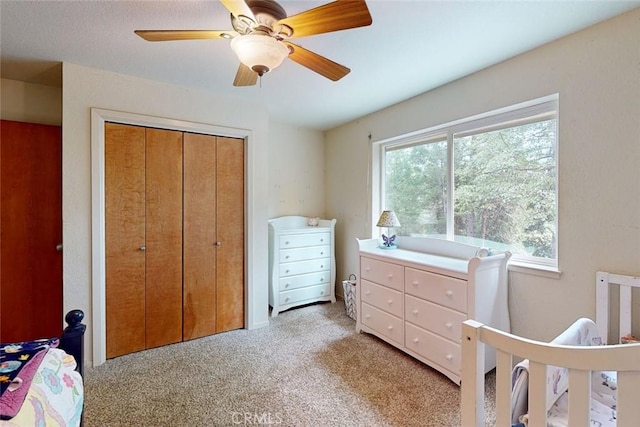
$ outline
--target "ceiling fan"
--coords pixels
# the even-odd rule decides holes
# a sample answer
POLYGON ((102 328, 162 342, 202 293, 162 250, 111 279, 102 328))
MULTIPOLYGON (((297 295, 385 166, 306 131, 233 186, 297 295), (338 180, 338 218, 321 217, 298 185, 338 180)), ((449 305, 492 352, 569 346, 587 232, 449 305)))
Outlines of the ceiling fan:
POLYGON ((286 57, 336 82, 349 73, 350 69, 288 41, 290 39, 371 25, 372 21, 365 0, 338 0, 288 17, 285 10, 274 0, 219 0, 231 13, 231 24, 234 30, 136 30, 135 34, 148 41, 163 41, 209 39, 231 39, 231 47, 241 62, 234 81, 234 86, 248 86, 255 85, 257 78, 279 66, 286 57))

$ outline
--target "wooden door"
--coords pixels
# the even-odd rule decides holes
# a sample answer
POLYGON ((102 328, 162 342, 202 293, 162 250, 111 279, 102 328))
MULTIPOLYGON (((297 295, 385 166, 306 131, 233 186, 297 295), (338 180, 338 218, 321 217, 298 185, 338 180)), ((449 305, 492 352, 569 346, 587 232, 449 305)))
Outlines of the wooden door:
POLYGON ((217 248, 216 257, 216 333, 244 327, 244 321, 244 161, 244 139, 217 137, 216 171, 217 200, 216 204, 217 240, 222 244, 217 248))
POLYGON ((146 347, 150 348, 182 341, 182 192, 183 167, 182 152, 182 132, 147 128, 146 133, 146 301, 145 311, 146 315, 146 347))
POLYGON ((186 133, 184 140, 184 339, 191 339, 244 327, 244 143, 242 139, 226 138, 186 133))
POLYGON ((145 349, 145 230, 145 129, 141 127, 110 123, 105 123, 105 179, 106 257, 106 357, 111 358, 145 349))
POLYGON ((183 321, 183 337, 187 340, 214 334, 216 330, 216 213, 216 137, 207 135, 184 133, 184 249, 183 254, 184 258, 183 301, 184 306, 183 321))
POLYGON ((61 248, 62 238, 61 203, 62 194, 61 177, 61 127, 1 120, 0 125, 0 296, 0 341, 5 342, 28 340, 59 335, 62 322, 62 255, 61 248))
POLYGON ((244 140, 123 125, 108 124, 106 131, 107 141, 107 239, 107 358, 114 356, 244 327, 244 140), (109 242, 118 242, 122 240, 125 247, 116 251, 109 242), (137 141, 116 153, 111 153, 128 141, 137 141), (111 345, 110 340, 123 340, 124 345, 111 345), (116 258, 111 252, 117 252, 121 258, 116 258))

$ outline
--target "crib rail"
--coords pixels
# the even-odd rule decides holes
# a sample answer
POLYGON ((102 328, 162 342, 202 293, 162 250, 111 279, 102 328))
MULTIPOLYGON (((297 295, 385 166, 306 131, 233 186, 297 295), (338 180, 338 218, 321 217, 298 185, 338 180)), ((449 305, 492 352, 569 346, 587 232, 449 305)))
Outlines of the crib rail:
POLYGON ((511 426, 511 375, 513 356, 529 359, 529 427, 545 427, 547 422, 546 397, 546 382, 547 366, 567 367, 569 371, 569 419, 572 426, 589 426, 591 371, 618 371, 617 427, 636 427, 640 418, 640 407, 635 398, 640 392, 640 344, 601 346, 565 346, 535 341, 500 331, 472 320, 466 320, 462 326, 462 382, 461 386, 462 406, 462 427, 485 426, 484 401, 484 364, 485 344, 495 348, 497 352, 496 383, 496 426, 511 426))

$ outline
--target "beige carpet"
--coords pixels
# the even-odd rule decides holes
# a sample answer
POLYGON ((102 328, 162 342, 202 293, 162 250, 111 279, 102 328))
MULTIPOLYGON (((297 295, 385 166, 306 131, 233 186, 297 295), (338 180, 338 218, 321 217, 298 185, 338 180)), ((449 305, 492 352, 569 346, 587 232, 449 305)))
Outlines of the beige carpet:
MULTIPOLYGON (((102 366, 87 369, 85 376, 86 395, 84 421, 86 426, 218 426, 254 425, 306 426, 459 426, 460 389, 443 375, 368 334, 355 334, 355 321, 345 316, 344 303, 309 305, 283 312, 277 318, 270 318, 270 326, 255 330, 237 330, 205 338, 145 351, 109 360, 102 366)), ((492 384, 495 378, 491 373, 486 380, 492 384)))

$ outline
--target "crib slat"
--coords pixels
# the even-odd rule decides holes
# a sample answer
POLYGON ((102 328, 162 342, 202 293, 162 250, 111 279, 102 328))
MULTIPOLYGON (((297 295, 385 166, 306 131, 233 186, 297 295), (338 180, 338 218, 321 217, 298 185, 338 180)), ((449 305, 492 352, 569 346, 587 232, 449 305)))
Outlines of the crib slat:
POLYGON ((590 409, 591 387, 591 371, 569 369, 569 374, 569 417, 570 425, 575 426, 586 426, 590 425, 590 409))
MULTIPOLYGON (((620 285, 620 300, 619 333, 620 337, 631 333, 631 303, 632 295, 630 286, 620 285)), ((618 336, 618 340, 615 342, 620 342, 618 336)))
POLYGON ((496 426, 507 426, 511 425, 511 382, 512 360, 511 354, 505 352, 497 349, 496 354, 497 358, 496 363, 496 426))
POLYGON ((530 360, 529 371, 529 393, 528 397, 529 417, 529 427, 546 427, 547 412, 546 407, 547 396, 546 395, 546 365, 530 360))
MULTIPOLYGON (((608 338, 609 332, 609 273, 599 271, 596 275, 596 319, 595 321, 597 325, 599 333, 603 340, 603 344, 613 344, 608 338)), ((614 342, 617 343, 618 339, 614 342)))
POLYGON ((468 320, 462 323, 462 372, 461 395, 461 406, 462 408, 461 419, 463 426, 469 426, 484 427, 485 423, 484 402, 485 376, 484 368, 485 360, 485 345, 479 338, 479 329, 484 325, 474 320, 468 320))
POLYGON ((640 418, 640 407, 637 396, 640 394, 640 371, 630 371, 626 372, 618 372, 617 377, 617 427, 636 427, 640 418))

